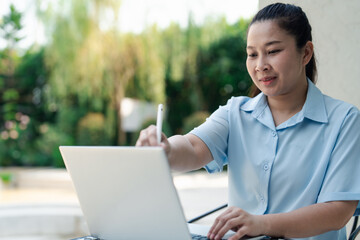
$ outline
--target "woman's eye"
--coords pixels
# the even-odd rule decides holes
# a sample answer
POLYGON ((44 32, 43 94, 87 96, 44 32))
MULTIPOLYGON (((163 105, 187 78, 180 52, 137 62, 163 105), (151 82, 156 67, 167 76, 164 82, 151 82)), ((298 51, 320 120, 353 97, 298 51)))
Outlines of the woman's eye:
POLYGON ((269 54, 273 54, 277 53, 281 51, 280 49, 275 49, 277 50, 272 50, 267 53, 269 54))
POLYGON ((248 53, 248 57, 254 57, 258 56, 254 53, 250 53, 249 55, 248 53))

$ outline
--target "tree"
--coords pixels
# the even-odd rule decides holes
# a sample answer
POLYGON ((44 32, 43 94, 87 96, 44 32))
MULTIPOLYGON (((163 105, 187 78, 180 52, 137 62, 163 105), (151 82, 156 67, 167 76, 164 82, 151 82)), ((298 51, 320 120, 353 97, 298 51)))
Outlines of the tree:
POLYGON ((43 97, 43 90, 45 85, 46 73, 43 61, 43 57, 44 53, 42 49, 32 48, 28 50, 21 56, 18 55, 17 43, 21 40, 20 33, 22 26, 22 14, 11 4, 9 14, 4 17, 0 27, 1 36, 6 40, 6 48, 1 50, 0 61, 0 135, 0 164, 5 165, 47 165, 51 164, 50 159, 43 159, 39 156, 35 144, 35 140, 39 134, 37 123, 44 121, 47 117, 45 111, 43 97))
POLYGON ((2 37, 6 42, 6 47, 0 53, 0 131, 1 135, 0 150, 1 154, 0 159, 1 160, 0 164, 10 164, 16 159, 20 158, 19 154, 14 154, 15 151, 9 151, 9 147, 16 148, 16 144, 15 140, 19 137, 19 121, 16 117, 16 113, 20 110, 18 104, 20 97, 19 91, 16 88, 15 68, 19 58, 15 49, 16 43, 20 42, 19 32, 22 28, 21 21, 21 13, 18 12, 13 5, 11 5, 9 14, 4 16, 0 25, 0 32, 2 37))
POLYGON ((168 120, 173 132, 178 134, 182 133, 183 119, 190 115, 194 111, 199 108, 199 102, 196 83, 197 79, 197 65, 196 61, 199 48, 201 44, 201 28, 195 25, 192 15, 190 13, 188 20, 188 25, 186 29, 180 29, 179 25, 173 24, 163 32, 163 43, 165 67, 166 90, 168 111, 168 120))
POLYGON ((49 69, 51 69, 49 82, 52 94, 49 99, 55 106, 59 117, 58 122, 59 127, 70 134, 74 132, 76 124, 67 121, 63 122, 60 116, 69 115, 74 115, 74 122, 78 121, 87 111, 100 112, 106 115, 109 137, 118 136, 118 145, 123 143, 123 135, 121 131, 120 102, 122 98, 127 77, 120 73, 124 68, 119 67, 121 61, 119 45, 120 40, 114 25, 116 21, 119 5, 119 1, 112 0, 104 1, 91 0, 93 1, 80 0, 78 1, 58 1, 59 6, 49 5, 47 9, 39 14, 47 25, 51 38, 46 50, 46 62, 49 69), (104 23, 105 14, 113 13, 114 18, 104 23), (106 30, 101 29, 100 24, 107 26, 106 30), (70 123, 64 127, 63 123, 70 123), (61 114, 64 110, 67 114, 61 114), (112 129, 118 129, 115 133, 112 129), (116 115, 112 114, 115 109, 116 115), (70 113, 69 109, 74 109, 70 113))
POLYGON ((225 18, 215 19, 208 18, 205 22, 203 26, 196 26, 193 21, 190 14, 187 28, 183 30, 177 25, 173 24, 163 31, 163 44, 165 51, 166 86, 167 104, 169 106, 168 119, 171 127, 174 133, 183 134, 183 122, 185 118, 197 111, 204 111, 213 112, 221 104, 225 104, 227 99, 234 95, 246 95, 251 82, 245 67, 246 56, 245 47, 246 32, 248 21, 242 20, 232 26, 227 23, 225 18))
POLYGON ((0 33, 2 37, 6 43, 6 48, 0 51, 0 90, 2 99, 0 99, 2 108, 2 112, 1 116, 3 117, 2 121, 6 120, 10 120, 14 119, 16 111, 16 105, 15 103, 20 97, 19 93, 16 89, 15 68, 18 62, 19 58, 15 49, 16 44, 22 39, 19 37, 19 33, 22 28, 21 19, 22 16, 20 12, 17 11, 13 5, 10 5, 10 10, 9 14, 4 16, 0 25, 0 33))
POLYGON ((251 80, 247 72, 246 65, 246 44, 245 39, 248 22, 244 20, 241 20, 232 26, 228 27, 227 32, 222 38, 200 51, 198 61, 198 69, 199 79, 198 83, 202 93, 203 99, 207 99, 203 103, 203 109, 212 112, 217 109, 219 105, 224 105, 231 96, 247 95, 251 84, 251 80))

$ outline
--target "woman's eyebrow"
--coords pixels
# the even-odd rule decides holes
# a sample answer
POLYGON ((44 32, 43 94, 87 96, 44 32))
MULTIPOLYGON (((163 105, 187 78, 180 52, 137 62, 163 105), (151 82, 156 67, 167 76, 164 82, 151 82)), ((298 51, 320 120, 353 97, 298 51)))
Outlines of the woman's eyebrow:
MULTIPOLYGON (((275 41, 272 41, 265 43, 266 48, 267 47, 273 45, 282 43, 282 41, 277 40, 273 40, 275 41)), ((245 48, 249 49, 253 49, 256 47, 252 46, 248 46, 245 48)))
POLYGON ((281 43, 281 41, 277 40, 272 41, 268 42, 264 45, 267 46, 268 46, 281 43))

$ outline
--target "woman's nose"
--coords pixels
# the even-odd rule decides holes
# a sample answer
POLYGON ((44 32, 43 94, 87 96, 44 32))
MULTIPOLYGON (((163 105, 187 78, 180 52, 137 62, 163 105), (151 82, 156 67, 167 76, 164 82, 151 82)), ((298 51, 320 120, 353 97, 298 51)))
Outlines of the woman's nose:
POLYGON ((268 65, 267 61, 265 57, 259 57, 257 62, 255 70, 258 71, 265 71, 269 70, 269 63, 268 65))

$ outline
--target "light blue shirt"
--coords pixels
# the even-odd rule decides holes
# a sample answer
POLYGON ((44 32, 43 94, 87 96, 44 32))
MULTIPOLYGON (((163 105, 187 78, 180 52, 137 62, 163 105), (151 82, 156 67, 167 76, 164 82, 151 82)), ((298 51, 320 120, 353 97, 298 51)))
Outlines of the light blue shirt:
MULTIPOLYGON (((201 138, 211 151, 214 160, 205 167, 209 172, 221 171, 224 165, 228 164, 229 188, 229 205, 240 207, 250 213, 259 215, 263 214, 287 212, 316 203, 343 200, 360 200, 360 111, 352 105, 332 98, 322 94, 312 82, 308 80, 308 89, 306 101, 301 111, 286 121, 275 127, 271 112, 265 95, 261 93, 254 98, 244 97, 232 97, 226 105, 221 107, 210 116, 205 123, 194 129, 191 133, 201 138)), ((346 239, 345 229, 306 239, 346 239)), ((360 203, 355 213, 360 214, 360 203)))

